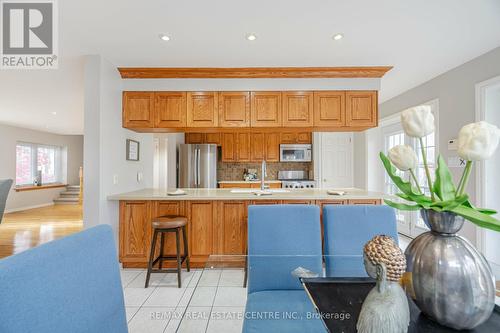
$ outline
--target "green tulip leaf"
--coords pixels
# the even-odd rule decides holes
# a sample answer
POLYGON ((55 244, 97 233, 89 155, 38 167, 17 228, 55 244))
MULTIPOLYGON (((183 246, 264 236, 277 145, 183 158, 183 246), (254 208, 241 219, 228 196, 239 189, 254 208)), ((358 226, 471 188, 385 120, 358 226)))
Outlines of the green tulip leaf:
POLYGON ((414 211, 422 209, 422 207, 418 205, 410 205, 403 203, 399 203, 386 199, 384 199, 384 201, 387 205, 396 209, 410 211, 414 211))
POLYGON ((453 212, 465 218, 480 227, 496 231, 500 231, 500 221, 492 216, 482 213, 472 208, 465 205, 461 205, 451 210, 453 212))
POLYGON ((493 215, 497 214, 497 211, 492 209, 482 208, 475 207, 470 201, 466 201, 464 204, 464 206, 469 207, 478 211, 484 214, 489 215, 493 215))
POLYGON ((443 201, 448 201, 453 199, 456 195, 456 189, 452 179, 452 176, 448 167, 446 163, 440 154, 437 161, 437 168, 435 174, 435 181, 433 186, 433 190, 439 198, 443 201))
POLYGON ((455 208, 465 203, 468 199, 469 198, 467 194, 463 194, 463 195, 453 199, 445 201, 440 201, 436 202, 431 205, 431 208, 438 207, 444 211, 451 211, 455 208))

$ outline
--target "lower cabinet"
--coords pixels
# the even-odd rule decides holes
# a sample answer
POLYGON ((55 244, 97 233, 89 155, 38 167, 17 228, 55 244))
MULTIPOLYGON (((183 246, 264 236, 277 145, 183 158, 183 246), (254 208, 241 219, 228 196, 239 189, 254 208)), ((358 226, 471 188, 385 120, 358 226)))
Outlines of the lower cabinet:
MULTIPOLYGON (((179 215, 188 217, 188 225, 187 229, 190 260, 193 267, 203 267, 209 255, 213 254, 228 255, 242 255, 246 253, 247 245, 247 214, 249 205, 274 204, 317 204, 322 211, 323 205, 340 204, 382 204, 380 199, 334 200, 266 200, 231 200, 227 201, 207 200, 194 201, 168 200, 150 201, 146 200, 128 201, 120 201, 119 244, 119 258, 124 267, 147 267, 152 239, 152 218, 167 215, 179 215)), ((166 234, 164 255, 175 255, 176 251, 175 238, 175 233, 166 234)), ((174 267, 174 262, 166 262, 164 267, 174 267)), ((183 245, 181 236, 181 253, 183 253, 183 245)))

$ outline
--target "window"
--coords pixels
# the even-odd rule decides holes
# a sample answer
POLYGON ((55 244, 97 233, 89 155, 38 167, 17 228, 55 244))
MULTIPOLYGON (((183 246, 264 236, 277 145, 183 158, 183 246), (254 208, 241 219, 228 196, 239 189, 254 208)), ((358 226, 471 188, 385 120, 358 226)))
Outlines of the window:
MULTIPOLYGON (((421 189, 428 195, 430 194, 423 161, 419 140, 406 136, 399 121, 399 116, 394 118, 394 122, 385 126, 382 125, 382 129, 384 144, 384 149, 386 154, 393 146, 404 144, 411 146, 417 154, 418 158, 418 166, 415 172, 421 189)), ((428 229, 420 216, 419 211, 410 212, 397 210, 398 231, 403 234, 414 237, 428 229)), ((435 170, 436 166, 438 134, 435 132, 423 138, 423 146, 426 154, 432 180, 434 178, 435 170)), ((384 191, 389 194, 395 195, 399 191, 385 172, 384 187, 384 191)), ((423 104, 431 106, 435 118, 436 126, 436 132, 438 127, 438 101, 436 100, 423 104)), ((398 175, 404 179, 409 181, 409 174, 398 171, 398 175)))
POLYGON ((16 186, 33 185, 40 175, 42 184, 48 184, 62 182, 61 161, 61 147, 29 143, 18 142, 16 146, 16 186))

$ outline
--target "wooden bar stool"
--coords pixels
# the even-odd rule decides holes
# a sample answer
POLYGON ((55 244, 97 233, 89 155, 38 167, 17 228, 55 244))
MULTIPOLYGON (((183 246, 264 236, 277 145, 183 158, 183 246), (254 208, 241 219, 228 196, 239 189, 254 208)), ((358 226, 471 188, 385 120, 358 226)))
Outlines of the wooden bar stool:
POLYGON ((187 219, 182 216, 163 216, 152 219, 152 225, 154 232, 152 241, 147 274, 145 284, 145 288, 148 288, 151 273, 163 273, 176 272, 178 276, 178 287, 181 288, 181 270, 182 264, 185 260, 188 273, 190 270, 189 256, 186 231, 187 219), (176 236, 176 256, 166 256, 163 254, 165 242, 165 233, 169 232, 175 232, 176 236), (164 260, 173 260, 174 258, 177 262, 177 269, 162 269, 162 264, 164 260), (153 260, 155 253, 157 238, 158 234, 160 234, 160 252, 157 258, 153 260), (180 234, 182 228, 182 232, 184 245, 184 255, 181 256, 180 249, 180 234), (153 268, 158 262, 158 269, 153 268))

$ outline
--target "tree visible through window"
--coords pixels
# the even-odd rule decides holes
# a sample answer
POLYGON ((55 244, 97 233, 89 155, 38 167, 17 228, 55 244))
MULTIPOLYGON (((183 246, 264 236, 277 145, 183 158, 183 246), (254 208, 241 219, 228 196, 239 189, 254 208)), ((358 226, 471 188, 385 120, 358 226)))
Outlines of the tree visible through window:
POLYGON ((41 173, 41 180, 42 184, 47 184, 61 182, 61 147, 35 144, 29 143, 18 143, 16 147, 16 185, 18 186, 34 184, 39 172, 41 173))

